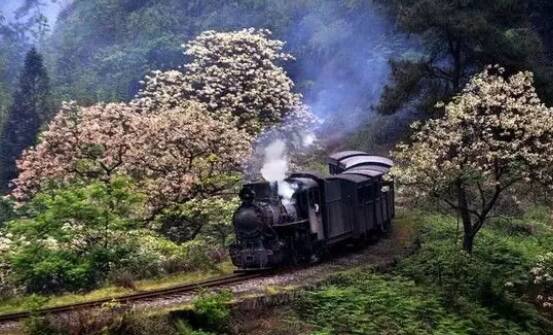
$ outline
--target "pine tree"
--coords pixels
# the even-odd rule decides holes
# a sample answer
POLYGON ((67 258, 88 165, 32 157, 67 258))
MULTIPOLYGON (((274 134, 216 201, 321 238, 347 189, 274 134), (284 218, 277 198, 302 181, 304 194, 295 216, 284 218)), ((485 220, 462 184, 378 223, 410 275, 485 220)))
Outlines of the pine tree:
POLYGON ((415 107, 422 112, 437 111, 433 107, 438 100, 448 101, 453 95, 457 94, 473 75, 489 64, 501 64, 510 73, 527 70, 534 71, 538 93, 548 102, 553 101, 553 86, 550 74, 553 69, 542 62, 545 57, 542 40, 533 25, 528 11, 530 2, 536 2, 534 11, 545 11, 546 7, 536 7, 540 3, 549 3, 549 0, 379 0, 388 7, 395 18, 400 29, 407 33, 418 35, 425 52, 425 57, 407 57, 392 60, 391 82, 385 89, 378 110, 386 114, 394 113, 408 107, 415 107))
POLYGON ((47 118, 50 113, 49 80, 47 72, 43 62, 43 56, 33 47, 26 55, 24 66, 20 79, 19 86, 14 94, 13 103, 8 113, 7 118, 3 126, 0 138, 0 189, 5 192, 8 190, 10 181, 17 176, 16 160, 24 150, 34 144, 42 122, 47 118))

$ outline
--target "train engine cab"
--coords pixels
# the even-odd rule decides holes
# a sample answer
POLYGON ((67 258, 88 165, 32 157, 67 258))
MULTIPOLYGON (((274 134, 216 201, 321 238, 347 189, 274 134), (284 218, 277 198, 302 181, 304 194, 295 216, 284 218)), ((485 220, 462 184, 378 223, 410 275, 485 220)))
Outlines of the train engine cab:
POLYGON ((234 214, 233 219, 236 241, 230 248, 230 254, 233 264, 244 270, 271 268, 281 264, 291 264, 306 261, 313 255, 318 240, 323 240, 323 227, 320 213, 321 205, 321 198, 317 182, 308 178, 297 178, 291 177, 283 182, 272 184, 265 182, 246 184, 240 192, 241 204, 234 214), (279 188, 295 189, 293 197, 287 198, 280 195, 279 188))

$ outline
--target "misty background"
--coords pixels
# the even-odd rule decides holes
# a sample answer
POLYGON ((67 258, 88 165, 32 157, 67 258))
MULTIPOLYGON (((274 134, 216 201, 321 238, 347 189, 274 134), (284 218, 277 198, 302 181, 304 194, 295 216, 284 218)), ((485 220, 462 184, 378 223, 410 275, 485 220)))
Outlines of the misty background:
POLYGON ((7 21, 12 23, 28 19, 28 16, 34 14, 34 12, 38 11, 45 16, 50 25, 54 25, 60 12, 70 4, 74 0, 57 0, 53 1, 49 0, 36 1, 22 0, 4 0, 0 4, 0 10, 4 15, 7 21))
POLYGON ((285 0, 263 1, 235 1, 119 0, 87 1, 81 0, 2 0, 0 10, 5 18, 4 31, 11 30, 12 36, 1 40, 0 51, 9 55, 0 76, 8 95, 10 87, 14 86, 24 53, 34 45, 44 54, 56 101, 75 100, 85 105, 101 101, 123 101, 131 99, 140 88, 139 81, 150 71, 176 68, 186 62, 180 45, 205 30, 211 29, 224 31, 250 27, 270 29, 276 38, 287 42, 286 50, 296 56, 296 61, 283 64, 314 113, 325 121, 321 132, 332 129, 332 135, 325 139, 339 147, 345 135, 374 124, 378 134, 371 130, 359 136, 383 137, 382 143, 389 142, 391 136, 401 133, 403 114, 385 118, 376 115, 374 108, 389 77, 389 59, 416 54, 414 44, 396 30, 394 24, 380 7, 369 1, 291 1, 285 0))

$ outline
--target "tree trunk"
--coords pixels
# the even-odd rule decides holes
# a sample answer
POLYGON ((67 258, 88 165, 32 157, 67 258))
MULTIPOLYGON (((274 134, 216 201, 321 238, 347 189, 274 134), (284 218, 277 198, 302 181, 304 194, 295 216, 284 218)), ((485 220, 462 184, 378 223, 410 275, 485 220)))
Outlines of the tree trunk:
POLYGON ((474 235, 472 221, 468 207, 468 203, 465 190, 462 184, 462 182, 458 181, 457 184, 458 210, 462 220, 464 230, 463 247, 466 252, 472 253, 473 247, 474 235))
POLYGON ((468 234, 465 232, 463 240, 463 248, 467 253, 471 254, 473 250, 474 239, 474 235, 472 234, 468 234))

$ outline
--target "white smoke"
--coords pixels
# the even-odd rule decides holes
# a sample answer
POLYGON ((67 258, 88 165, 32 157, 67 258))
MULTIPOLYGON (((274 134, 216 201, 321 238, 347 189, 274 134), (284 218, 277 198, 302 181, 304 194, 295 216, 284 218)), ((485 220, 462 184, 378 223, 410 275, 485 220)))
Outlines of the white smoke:
POLYGON ((314 143, 316 140, 316 136, 313 132, 309 132, 309 133, 304 134, 302 138, 302 146, 305 148, 307 148, 314 144, 314 143))
POLYGON ((261 174, 266 181, 277 184, 278 190, 278 194, 286 201, 290 201, 292 198, 298 186, 285 181, 289 166, 286 143, 282 139, 277 139, 269 144, 265 149, 264 165, 261 169, 261 174))
POLYGON ((271 143, 264 149, 265 153, 264 164, 261 170, 261 173, 264 179, 269 182, 277 182, 282 181, 286 178, 286 174, 288 171, 288 159, 286 149, 286 144, 283 140, 277 139, 271 143))

